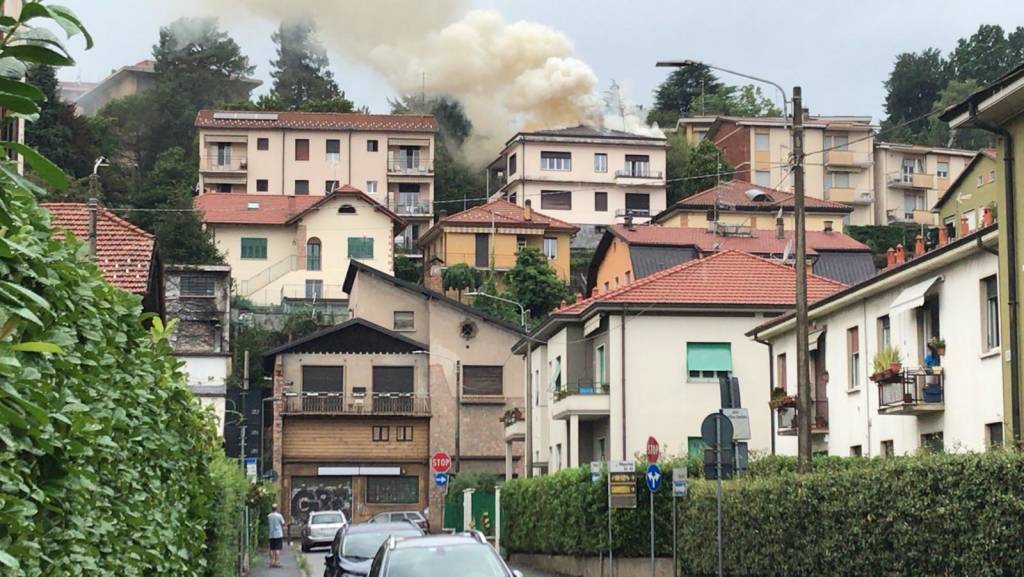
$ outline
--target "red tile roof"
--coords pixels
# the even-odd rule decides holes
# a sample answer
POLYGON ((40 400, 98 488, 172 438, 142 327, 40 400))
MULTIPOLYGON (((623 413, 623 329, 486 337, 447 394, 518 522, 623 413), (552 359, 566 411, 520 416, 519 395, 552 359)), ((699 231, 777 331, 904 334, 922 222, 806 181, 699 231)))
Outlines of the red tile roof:
MULTIPOLYGON (((715 205, 716 199, 721 204, 733 206, 738 210, 777 210, 781 207, 792 210, 794 194, 740 180, 733 180, 716 186, 681 200, 670 207, 666 212, 676 209, 704 209, 715 205), (767 200, 753 201, 746 193, 752 190, 761 192, 768 196, 767 200)), ((805 205, 808 210, 822 212, 853 212, 850 205, 805 196, 805 205)))
MULTIPOLYGON (((148 292, 151 269, 155 264, 155 237, 105 209, 99 209, 97 216, 97 263, 107 281, 114 286, 129 292, 142 295, 148 292)), ((58 230, 67 230, 84 243, 88 241, 89 207, 83 203, 41 203, 51 213, 51 222, 56 234, 61 234, 58 230)))
POLYGON ((438 131, 438 125, 433 116, 405 114, 381 115, 357 113, 325 113, 278 111, 236 111, 200 110, 194 124, 200 128, 230 128, 238 129, 257 128, 316 130, 341 130, 419 132, 432 133, 438 131), (253 118, 254 115, 265 115, 266 119, 253 118), (214 116, 226 116, 221 119, 214 116))
MULTIPOLYGON (((615 236, 632 245, 665 246, 693 246, 704 252, 735 250, 757 254, 782 254, 794 238, 794 230, 784 231, 784 238, 778 239, 774 230, 751 230, 751 236, 725 236, 713 234, 703 228, 668 227, 664 226, 635 226, 632 230, 623 225, 612 225, 607 228, 615 236)), ((818 250, 849 251, 870 251, 868 246, 840 232, 806 231, 807 254, 812 255, 818 250)))
POLYGON ((569 223, 543 214, 531 209, 532 214, 530 220, 525 219, 525 208, 502 199, 495 199, 486 203, 446 217, 441 220, 420 236, 420 244, 428 242, 442 230, 446 225, 467 226, 489 225, 493 222, 496 226, 512 226, 522 228, 541 228, 548 231, 575 233, 580 229, 569 223))
POLYGON ((385 214, 398 226, 404 227, 406 222, 370 196, 349 185, 343 185, 330 194, 321 196, 299 195, 268 195, 237 193, 207 193, 197 196, 194 200, 194 207, 202 212, 202 220, 207 223, 218 224, 288 225, 308 212, 337 197, 354 196, 370 204, 376 210, 385 214))
MULTIPOLYGON (((729 250, 705 258, 692 260, 648 276, 618 288, 578 302, 555 311, 555 314, 577 314, 594 304, 603 303, 705 305, 746 305, 791 306, 795 305, 795 272, 792 267, 739 251, 729 250)), ((844 289, 847 285, 809 273, 808 278, 808 301, 813 302, 844 289)))

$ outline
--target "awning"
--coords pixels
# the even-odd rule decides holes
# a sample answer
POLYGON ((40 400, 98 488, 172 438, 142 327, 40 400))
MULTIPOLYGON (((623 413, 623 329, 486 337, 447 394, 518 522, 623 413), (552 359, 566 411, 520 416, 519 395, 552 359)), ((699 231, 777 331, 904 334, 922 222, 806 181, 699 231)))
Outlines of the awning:
POLYGON ((429 146, 430 143, 429 139, 391 138, 390 138, 388 140, 388 144, 392 146, 404 146, 425 147, 429 146))
POLYGON ((731 348, 730 343, 687 343, 687 370, 714 371, 732 371, 731 348))
POLYGON ((926 294, 931 288, 942 277, 934 277, 924 281, 920 282, 903 289, 894 301, 890 308, 890 314, 897 314, 917 308, 923 305, 926 294))
POLYGON ((204 140, 208 143, 246 143, 249 138, 245 135, 235 135, 213 134, 207 134, 204 140))

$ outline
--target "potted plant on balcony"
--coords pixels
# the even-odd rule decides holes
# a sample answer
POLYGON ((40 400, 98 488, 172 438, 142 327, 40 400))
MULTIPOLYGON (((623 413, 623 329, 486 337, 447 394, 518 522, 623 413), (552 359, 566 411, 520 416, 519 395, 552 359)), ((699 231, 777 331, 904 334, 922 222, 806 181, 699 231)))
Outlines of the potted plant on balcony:
POLYGON ((869 378, 878 383, 884 383, 893 382, 898 379, 902 368, 902 358, 898 347, 892 346, 887 346, 878 350, 873 360, 873 369, 874 373, 869 378))
POLYGON ((775 396, 775 392, 773 390, 773 396, 771 399, 769 404, 771 409, 776 410, 787 408, 795 408, 797 404, 797 396, 793 395, 786 395, 785 391, 777 388, 776 390, 781 390, 782 394, 779 396, 775 396))
POLYGON ((941 357, 945 356, 946 344, 944 339, 940 337, 932 337, 928 342, 928 346, 937 356, 941 357))

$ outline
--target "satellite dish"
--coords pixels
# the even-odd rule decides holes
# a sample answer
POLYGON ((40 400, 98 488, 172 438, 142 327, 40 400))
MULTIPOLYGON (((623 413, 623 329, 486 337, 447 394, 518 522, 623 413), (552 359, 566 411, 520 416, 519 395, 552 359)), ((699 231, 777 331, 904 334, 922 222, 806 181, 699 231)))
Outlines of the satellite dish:
POLYGON ((792 245, 793 241, 791 238, 787 243, 785 247, 782 259, 782 263, 785 264, 789 259, 792 253, 792 245))

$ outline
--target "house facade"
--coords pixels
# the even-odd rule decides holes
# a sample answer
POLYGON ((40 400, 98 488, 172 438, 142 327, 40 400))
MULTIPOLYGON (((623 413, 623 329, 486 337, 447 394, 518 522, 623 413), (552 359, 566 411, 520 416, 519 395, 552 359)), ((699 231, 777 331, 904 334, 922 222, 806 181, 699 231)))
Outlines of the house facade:
POLYGON ((975 151, 881 142, 877 142, 874 153, 874 184, 876 192, 875 217, 878 224, 900 224, 932 226, 937 223, 931 209, 938 201, 975 155, 975 151))
POLYGON ((420 240, 425 261, 424 284, 436 291, 443 290, 442 275, 445 268, 458 264, 465 264, 482 270, 491 269, 501 274, 514 266, 518 250, 523 247, 535 248, 543 252, 558 275, 565 282, 570 281, 570 242, 578 227, 533 210, 531 200, 527 199, 523 207, 501 199, 496 199, 476 207, 442 218, 422 235, 420 240))
POLYGON ((325 196, 289 195, 253 195, 234 193, 207 193, 196 197, 194 203, 208 229, 212 231, 215 244, 229 265, 236 294, 258 304, 278 304, 287 300, 344 302, 347 296, 342 286, 350 261, 359 260, 387 272, 393 271, 394 237, 406 228, 406 221, 362 191, 346 185, 325 196))
POLYGON ((200 150, 199 187, 202 192, 243 193, 253 195, 324 196, 344 184, 360 189, 377 202, 407 220, 407 226, 397 238, 397 249, 416 255, 418 234, 427 228, 433 215, 435 135, 439 126, 430 115, 376 115, 353 113, 251 112, 201 110, 196 119, 200 150))
POLYGON ((580 227, 582 232, 575 238, 576 246, 592 247, 596 242, 595 228, 619 222, 628 214, 639 220, 646 220, 666 207, 665 163, 666 138, 642 136, 618 131, 579 126, 572 128, 518 133, 508 140, 497 159, 488 168, 503 183, 494 196, 524 207, 526 199, 531 200, 534 208, 550 216, 580 227))
MULTIPOLYGON (((874 278, 818 301, 809 308, 813 422, 812 435, 814 451, 842 456, 888 456, 908 454, 921 449, 956 451, 980 451, 1003 444, 1005 414, 1002 395, 1002 365, 999 306, 998 257, 990 252, 999 242, 995 224, 902 263, 898 262, 874 278), (902 361, 899 372, 874 366, 875 355, 887 347, 897 347, 902 361), (943 339, 944 351, 930 359, 929 340, 943 339)), ((795 328, 791 314, 771 320, 749 333, 752 338, 764 343, 772 356, 772 385, 791 398, 797 393, 795 328)), ((777 453, 797 454, 795 402, 784 400, 774 414, 777 453)))
MULTIPOLYGON (((750 408, 751 450, 770 450, 769 389, 762 378, 768 358, 765 350, 745 337, 745 332, 794 305, 794 269, 739 251, 728 251, 684 263, 615 289, 557 309, 513 350, 524 359, 530 372, 528 422, 533 472, 538 474, 610 459, 629 459, 645 451, 647 437, 654 436, 663 444, 662 453, 675 456, 699 453, 704 446, 700 442, 700 424, 706 415, 721 408, 719 377, 738 377, 744 407, 750 408)), ((808 283, 809 299, 816 300, 842 289, 845 285, 811 275, 808 283)))
POLYGON ((938 215, 938 223, 946 229, 949 238, 957 238, 965 227, 967 232, 972 232, 983 225, 983 213, 986 208, 994 212, 1003 194, 1001 186, 996 177, 996 155, 994 150, 985 150, 976 154, 961 173, 941 196, 932 211, 938 215))

